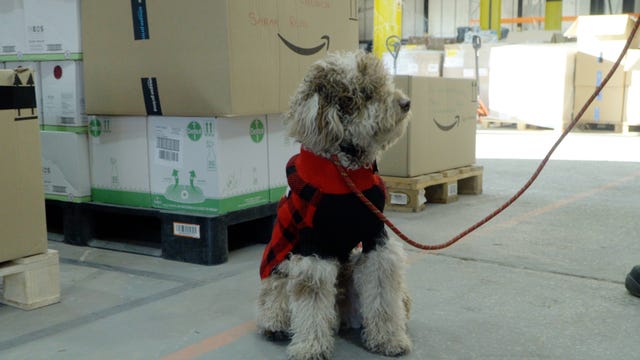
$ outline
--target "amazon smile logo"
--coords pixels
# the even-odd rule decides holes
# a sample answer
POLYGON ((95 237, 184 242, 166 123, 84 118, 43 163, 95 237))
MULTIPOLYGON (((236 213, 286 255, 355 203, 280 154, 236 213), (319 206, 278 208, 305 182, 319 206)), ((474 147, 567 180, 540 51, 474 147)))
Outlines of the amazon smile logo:
POLYGON ((434 118, 433 117, 433 121, 438 128, 443 131, 449 131, 455 127, 455 126, 460 125, 462 121, 460 116, 456 115, 452 124, 446 125, 442 124, 439 122, 434 118))
POLYGON ((278 32, 278 36, 283 43, 291 50, 296 53, 300 55, 307 56, 313 55, 321 51, 326 45, 326 49, 328 52, 330 41, 330 37, 327 35, 322 36, 321 38, 324 42, 317 46, 309 48, 300 47, 292 43, 286 39, 280 34, 278 32))

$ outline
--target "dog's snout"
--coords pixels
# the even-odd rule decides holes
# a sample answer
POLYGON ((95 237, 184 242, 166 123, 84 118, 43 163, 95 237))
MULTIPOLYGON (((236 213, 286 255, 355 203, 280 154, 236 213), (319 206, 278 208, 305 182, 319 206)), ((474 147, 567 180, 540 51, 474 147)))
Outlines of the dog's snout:
POLYGON ((409 111, 411 106, 411 102, 410 99, 404 98, 402 98, 398 100, 398 103, 400 107, 404 112, 408 112, 409 111))

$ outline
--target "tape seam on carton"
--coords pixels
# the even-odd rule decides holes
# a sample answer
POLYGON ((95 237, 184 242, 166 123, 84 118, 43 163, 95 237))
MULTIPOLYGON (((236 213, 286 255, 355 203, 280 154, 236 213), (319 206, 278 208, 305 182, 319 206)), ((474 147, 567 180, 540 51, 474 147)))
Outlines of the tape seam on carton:
POLYGON ((149 40, 149 30, 147 14, 146 0, 131 0, 132 18, 132 24, 133 30, 134 40, 149 40))
POLYGON ((20 86, 0 86, 0 110, 21 109, 34 109, 37 107, 36 102, 35 89, 34 87, 20 86))

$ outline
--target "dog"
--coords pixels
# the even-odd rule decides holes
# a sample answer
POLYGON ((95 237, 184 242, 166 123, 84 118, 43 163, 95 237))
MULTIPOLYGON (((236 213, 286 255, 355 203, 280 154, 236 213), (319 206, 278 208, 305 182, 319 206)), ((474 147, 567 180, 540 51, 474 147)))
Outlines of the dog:
POLYGON ((266 246, 260 267, 261 281, 257 304, 257 324, 259 332, 273 340, 291 340, 286 350, 290 359, 326 359, 332 356, 335 335, 342 328, 361 328, 362 342, 369 351, 389 356, 398 356, 408 353, 413 345, 407 330, 411 300, 404 281, 405 253, 399 242, 387 235, 383 222, 350 191, 331 158, 337 159, 357 187, 380 211, 384 209, 386 190, 376 168, 376 159, 404 133, 410 112, 410 99, 394 86, 391 76, 377 57, 362 51, 329 54, 312 65, 291 100, 285 123, 289 135, 301 144, 301 151, 290 159, 286 167, 289 190, 279 203, 271 240, 266 246))

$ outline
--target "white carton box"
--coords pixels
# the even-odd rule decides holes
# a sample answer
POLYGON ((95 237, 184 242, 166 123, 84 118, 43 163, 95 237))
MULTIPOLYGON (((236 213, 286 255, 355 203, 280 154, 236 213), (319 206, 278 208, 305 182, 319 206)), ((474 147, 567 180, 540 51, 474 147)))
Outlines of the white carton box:
POLYGON ((27 53, 34 54, 64 53, 68 55, 67 58, 72 54, 76 54, 81 52, 81 33, 80 10, 80 0, 24 0, 24 12, 26 31, 26 37, 27 53))
POLYGON ((127 117, 91 116, 89 123, 89 134, 92 201, 130 206, 145 207, 151 207, 147 127, 147 117, 127 117))
POLYGON ((567 43, 565 44, 530 44, 498 46, 491 49, 489 93, 490 102, 489 107, 491 118, 508 122, 517 122, 554 129, 561 129, 564 123, 571 121, 572 117, 574 97, 574 79, 576 56, 576 44, 567 43))
POLYGON ((0 64, 0 68, 12 69, 16 69, 19 67, 29 68, 33 70, 33 79, 35 87, 36 93, 36 100, 38 111, 38 115, 40 124, 44 123, 43 122, 43 114, 42 93, 42 89, 41 70, 39 62, 5 62, 3 68, 0 64))
POLYGON ((68 127, 87 126, 87 117, 85 111, 82 65, 82 61, 47 61, 41 63, 42 91, 43 113, 45 129, 55 130, 55 127, 68 127))
POLYGON ((293 155, 299 153, 301 145, 292 138, 288 136, 283 122, 284 118, 284 114, 269 114, 267 117, 267 132, 268 152, 269 174, 269 189, 271 202, 277 202, 287 190, 288 186, 286 171, 286 164, 293 155))
POLYGON ((23 0, 2 0, 0 3, 0 57, 10 55, 20 55, 25 51, 26 47, 24 8, 23 0))
POLYGON ((91 200, 88 139, 86 133, 79 133, 55 131, 41 131, 42 151, 42 163, 43 169, 45 198, 75 202, 82 202, 91 200))
POLYGON ((265 116, 228 118, 164 117, 148 117, 148 126, 152 207, 173 210, 203 212, 211 214, 221 214, 268 203, 269 197, 267 142, 265 138, 265 116))

